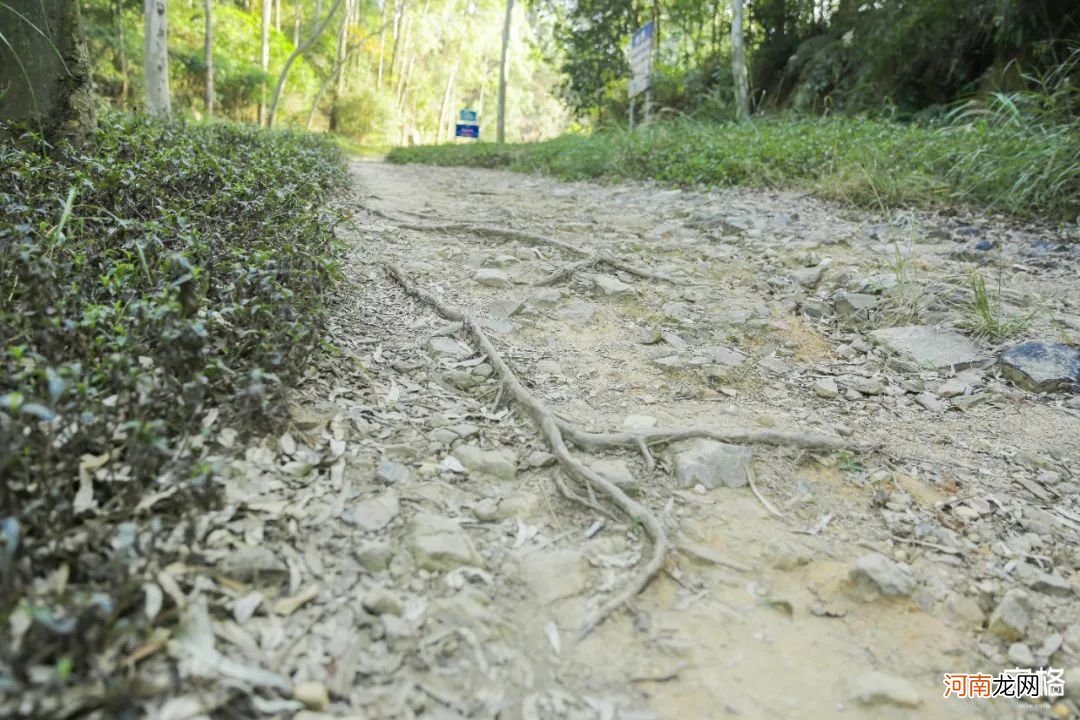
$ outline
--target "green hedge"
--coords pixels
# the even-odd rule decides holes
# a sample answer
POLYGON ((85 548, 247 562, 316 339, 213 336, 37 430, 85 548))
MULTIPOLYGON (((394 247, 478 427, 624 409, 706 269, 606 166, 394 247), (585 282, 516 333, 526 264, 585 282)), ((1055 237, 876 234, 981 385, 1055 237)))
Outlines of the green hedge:
POLYGON ((18 654, 36 643, 5 638, 11 609, 26 600, 32 581, 62 562, 70 563, 70 588, 100 588, 113 600, 106 604, 67 593, 60 605, 33 605, 32 635, 58 652, 74 643, 89 646, 106 625, 87 623, 81 636, 66 621, 82 624, 83 612, 118 613, 120 600, 107 594, 129 577, 111 543, 137 503, 149 493, 174 493, 154 510, 212 499, 214 469, 207 461, 219 428, 230 427, 244 433, 273 423, 286 385, 320 341, 324 294, 338 274, 328 201, 345 177, 343 157, 334 143, 311 135, 263 131, 223 124, 191 126, 116 115, 105 118, 91 146, 47 148, 32 134, 0 146, 0 523, 0 681, 19 671, 18 654), (69 537, 79 537, 96 561, 87 565, 70 554, 69 537))
POLYGON ((779 116, 744 124, 720 124, 680 121, 653 124, 633 132, 621 128, 599 131, 590 136, 572 135, 541 143, 501 146, 488 143, 399 148, 389 154, 391 162, 473 166, 548 173, 564 179, 650 179, 687 187, 738 185, 805 188, 823 196, 867 206, 930 206, 949 203, 976 205, 1019 215, 1041 215, 1071 221, 1080 213, 1080 129, 1075 124, 1002 123, 987 115, 962 124, 933 127, 847 117, 810 118, 779 116))

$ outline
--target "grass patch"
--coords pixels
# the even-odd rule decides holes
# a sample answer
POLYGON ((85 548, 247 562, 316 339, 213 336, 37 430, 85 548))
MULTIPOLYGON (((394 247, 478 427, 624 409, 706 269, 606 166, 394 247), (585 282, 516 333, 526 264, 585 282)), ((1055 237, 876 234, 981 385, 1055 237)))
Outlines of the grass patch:
POLYGON ((971 272, 969 280, 972 293, 970 312, 965 324, 974 335, 998 341, 1011 337, 1025 330, 1030 326, 1038 312, 1038 307, 1025 315, 1008 314, 1005 310, 1000 295, 1000 283, 997 294, 991 295, 987 289, 985 279, 980 271, 971 272))
POLYGON ((793 116, 766 117, 747 124, 711 124, 684 120, 653 124, 635 131, 612 129, 531 144, 503 145, 488 143, 397 148, 388 155, 391 162, 461 165, 546 173, 568 180, 652 180, 683 187, 743 186, 805 188, 823 197, 879 209, 901 206, 927 207, 948 204, 971 204, 1024 216, 1041 215, 1072 222, 1080 212, 1080 122, 1020 124, 1002 122, 1000 112, 959 114, 948 126, 933 127, 848 117, 808 118, 793 116))
POLYGON ((243 435, 274 424, 287 386, 321 339, 324 294, 338 274, 328 199, 345 178, 342 156, 336 145, 312 135, 262 131, 223 124, 191 126, 109 115, 88 148, 62 146, 43 153, 40 139, 29 135, 0 146, 0 531, 0 715, 5 694, 29 683, 60 686, 105 678, 118 670, 117 661, 146 639, 146 622, 131 619, 156 533, 171 531, 171 522, 157 528, 134 508, 152 493, 158 500, 153 513, 178 514, 214 501, 218 430, 229 427, 243 435))

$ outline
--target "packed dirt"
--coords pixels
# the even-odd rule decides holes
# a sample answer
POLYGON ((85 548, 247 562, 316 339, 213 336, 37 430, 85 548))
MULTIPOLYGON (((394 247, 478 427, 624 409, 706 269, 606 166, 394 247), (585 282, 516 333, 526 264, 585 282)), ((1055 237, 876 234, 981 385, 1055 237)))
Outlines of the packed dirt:
POLYGON ((161 686, 176 688, 149 712, 154 717, 646 719, 651 718, 1077 718, 1080 689, 1080 406, 1074 394, 1080 360, 1068 353, 1080 335, 1079 245, 1056 230, 961 213, 859 212, 796 194, 734 190, 700 193, 636 185, 601 186, 493 171, 356 163, 350 219, 337 227, 349 258, 325 353, 297 391, 290 432, 247 449, 225 480, 229 507, 199 519, 190 563, 163 568, 147 603, 164 593, 184 610, 184 632, 146 652, 161 686), (1065 687, 1036 698, 944 698, 944 675, 1045 667, 1064 670, 1065 687), (632 519, 600 485, 584 486, 532 420, 520 392, 550 412, 574 457, 649 513, 632 519), (652 520, 670 542, 646 589, 604 616, 604 605, 642 578, 656 546, 652 520), (575 440, 574 431, 637 433, 643 440, 597 448, 575 440), (469 330, 472 319, 519 381, 519 395, 469 330), (985 279, 990 313, 981 318, 973 306, 972 272, 985 279), (422 297, 425 292, 468 317, 454 322, 422 297), (672 443, 657 428, 692 428, 672 443))

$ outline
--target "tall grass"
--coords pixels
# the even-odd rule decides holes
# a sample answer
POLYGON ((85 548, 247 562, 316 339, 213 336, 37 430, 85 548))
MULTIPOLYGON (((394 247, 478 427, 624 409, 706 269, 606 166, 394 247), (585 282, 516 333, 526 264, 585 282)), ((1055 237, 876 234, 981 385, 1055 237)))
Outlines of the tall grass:
POLYGON ((650 179, 686 187, 738 185, 805 188, 819 195, 877 209, 901 206, 975 205, 1022 216, 1042 216, 1074 222, 1080 214, 1080 103, 1070 75, 1080 64, 1079 49, 1068 62, 1046 78, 1031 78, 1031 90, 969 102, 954 111, 943 124, 929 126, 853 117, 810 118, 793 115, 766 117, 744 124, 717 124, 683 120, 651 124, 635 131, 608 128, 589 135, 569 135, 545 142, 517 145, 476 144, 397 148, 389 154, 389 161, 499 168, 552 174, 563 179, 650 179))

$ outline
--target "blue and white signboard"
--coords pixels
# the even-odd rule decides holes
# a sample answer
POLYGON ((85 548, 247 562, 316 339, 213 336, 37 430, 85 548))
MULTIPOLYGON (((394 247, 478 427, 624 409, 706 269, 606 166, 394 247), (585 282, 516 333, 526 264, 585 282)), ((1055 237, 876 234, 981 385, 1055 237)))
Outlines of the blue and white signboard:
POLYGON ((465 109, 460 111, 459 116, 460 123, 476 123, 478 119, 478 114, 476 110, 465 109))
POLYGON ((456 124, 455 136, 459 137, 479 139, 479 125, 473 124, 456 124))
POLYGON ((648 89, 651 83, 652 52, 654 32, 654 23, 651 21, 633 33, 630 45, 630 62, 632 73, 629 89, 629 96, 633 97, 648 89))

